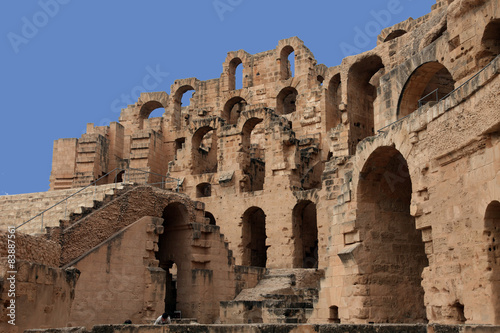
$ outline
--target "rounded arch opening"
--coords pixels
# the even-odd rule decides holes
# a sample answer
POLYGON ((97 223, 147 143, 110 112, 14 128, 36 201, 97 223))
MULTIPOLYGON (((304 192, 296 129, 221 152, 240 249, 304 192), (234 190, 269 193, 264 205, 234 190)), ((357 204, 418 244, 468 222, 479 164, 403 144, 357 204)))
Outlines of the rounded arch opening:
POLYGON ((341 83, 340 72, 331 78, 328 84, 327 90, 325 91, 326 95, 325 101, 326 105, 326 124, 327 130, 334 128, 341 123, 341 114, 339 109, 339 105, 342 98, 341 93, 341 83))
POLYGON ((500 19, 494 19, 486 25, 481 41, 481 48, 479 52, 476 57, 476 61, 477 65, 481 68, 485 66, 500 54, 500 19))
POLYGON ((292 77, 294 77, 295 71, 295 52, 293 47, 289 45, 286 45, 288 46, 283 47, 280 53, 281 74, 281 78, 282 80, 286 80, 292 77))
POLYGON ((277 114, 284 115, 292 113, 296 111, 296 104, 297 100, 298 92, 295 88, 291 87, 286 87, 281 90, 277 96, 277 105, 276 110, 277 114))
POLYGON ((159 235, 158 246, 158 252, 156 252, 156 257, 159 262, 159 267, 163 268, 166 272, 165 299, 165 307, 164 312, 169 313, 173 317, 174 311, 178 310, 180 305, 177 299, 177 293, 181 294, 186 293, 189 288, 189 268, 181 261, 184 249, 189 248, 189 244, 179 234, 183 232, 178 228, 186 223, 187 215, 187 209, 182 203, 170 203, 164 210, 162 214, 164 232, 159 235))
POLYGON ((143 120, 150 118, 158 117, 162 117, 165 112, 165 108, 164 107, 160 102, 156 101, 149 101, 142 105, 139 112, 139 117, 142 121, 143 120))
POLYGON ((490 272, 491 296, 491 305, 494 318, 494 324, 500 324, 500 304, 494 300, 498 300, 500 296, 500 201, 492 201, 487 207, 484 219, 484 232, 486 244, 487 262, 487 272, 490 272))
POLYGON ((217 157, 217 139, 218 141, 216 130, 209 126, 205 126, 197 130, 192 137, 192 168, 193 174, 201 174, 217 172, 217 166, 218 162, 217 157))
POLYGON ((383 74, 385 68, 381 58, 377 55, 371 55, 360 60, 350 67, 348 76, 347 103, 350 107, 349 118, 349 131, 350 135, 349 144, 349 150, 350 154, 355 154, 357 144, 365 138, 374 135, 374 113, 378 106, 377 90, 379 86, 379 79, 383 74))
POLYGON ((183 85, 177 89, 174 95, 174 105, 175 111, 180 113, 182 110, 182 108, 190 105, 190 100, 194 97, 195 93, 195 89, 192 86, 188 85, 183 85), (192 94, 187 93, 192 90, 192 94))
POLYGON ((240 182, 240 188, 241 192, 251 192, 263 190, 265 179, 265 153, 262 141, 265 139, 258 134, 253 134, 256 127, 263 123, 263 119, 254 117, 247 120, 243 126, 242 131, 242 145, 240 162, 240 166, 244 173, 244 177, 240 182))
POLYGON ((267 258, 266 233, 266 216, 261 208, 257 207, 251 207, 246 210, 242 217, 242 241, 241 245, 242 257, 242 265, 247 266, 266 267, 267 258))
POLYGON ((241 112, 244 111, 247 104, 246 100, 241 97, 237 96, 228 100, 224 106, 222 118, 226 120, 228 125, 229 124, 233 124, 232 125, 236 124, 239 118, 241 112))
POLYGON ((316 205, 312 202, 308 200, 302 200, 295 205, 292 215, 293 221, 293 232, 294 242, 293 264, 295 268, 318 268, 318 233, 317 220, 316 205))
POLYGON ((205 218, 209 220, 209 224, 212 225, 216 225, 216 220, 213 214, 207 211, 205 211, 205 215, 204 213, 205 218))
POLYGON ((356 256, 360 271, 366 272, 367 301, 370 305, 370 321, 380 323, 420 323, 427 322, 424 300, 424 291, 421 285, 423 268, 429 265, 420 230, 416 229, 415 218, 410 215, 410 205, 412 194, 412 184, 406 161, 399 151, 392 147, 378 147, 366 161, 360 174, 357 189, 357 208, 356 221, 359 237, 348 237, 344 239, 351 244, 360 242, 362 246, 356 256))
POLYGON ((243 66, 242 61, 240 58, 236 57, 231 60, 229 64, 229 90, 235 90, 242 89, 243 87, 243 66))
POLYGON ((454 88, 455 82, 448 69, 437 61, 425 63, 418 67, 410 76, 404 86, 398 104, 397 119, 407 116, 420 107, 426 104, 433 105, 451 92, 454 88))
POLYGON ((196 197, 199 198, 206 197, 210 197, 212 193, 211 183, 201 183, 196 186, 196 197))

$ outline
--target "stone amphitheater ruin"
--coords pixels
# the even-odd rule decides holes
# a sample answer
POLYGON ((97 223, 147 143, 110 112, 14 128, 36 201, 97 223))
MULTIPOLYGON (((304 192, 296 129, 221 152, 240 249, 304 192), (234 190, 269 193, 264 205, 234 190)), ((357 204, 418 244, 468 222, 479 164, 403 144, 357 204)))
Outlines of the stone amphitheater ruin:
MULTIPOLYGON (((135 104, 123 109, 118 122, 96 127, 90 123, 81 138, 55 140, 49 192, 0 196, 2 278, 0 282, 2 333, 37 328, 118 324, 129 318, 135 324, 149 324, 166 310, 181 324, 197 320, 198 326, 173 325, 161 328, 166 332, 222 332, 225 326, 235 332, 334 332, 335 327, 367 332, 391 322, 387 332, 455 332, 479 329, 500 332, 500 299, 500 75, 500 8, 498 0, 438 0, 428 15, 396 24, 381 31, 375 49, 343 59, 340 65, 329 67, 317 63, 312 53, 297 36, 280 41, 274 50, 251 55, 243 50, 228 53, 219 78, 203 81, 193 78, 175 80, 169 95, 165 92, 143 93, 135 104), (9 325, 8 234, 9 226, 16 225, 16 326, 9 325), (235 71, 242 67, 242 89, 235 89, 235 71), (189 106, 181 105, 182 95, 194 90, 189 106), (164 108, 163 117, 148 118, 153 109, 164 108)), ((132 330, 117 326, 108 331, 132 330)))

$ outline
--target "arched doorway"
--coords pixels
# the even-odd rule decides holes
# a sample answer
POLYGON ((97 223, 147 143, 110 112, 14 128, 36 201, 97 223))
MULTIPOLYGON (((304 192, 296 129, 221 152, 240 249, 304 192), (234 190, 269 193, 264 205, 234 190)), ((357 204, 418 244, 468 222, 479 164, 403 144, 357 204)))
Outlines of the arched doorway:
POLYGON ((421 273, 428 264, 420 231, 416 229, 414 217, 410 215, 410 204, 412 193, 412 185, 407 163, 399 151, 392 147, 378 147, 369 157, 360 173, 357 191, 357 208, 356 225, 358 229, 362 246, 356 257, 359 272, 363 272, 363 282, 366 288, 366 302, 370 314, 369 321, 380 323, 419 323, 427 321, 424 303, 424 291, 421 285, 421 273))
POLYGON ((490 279, 492 294, 491 300, 494 316, 494 320, 493 324, 500 324, 500 201, 492 201, 487 207, 484 220, 485 226, 484 234, 486 239, 486 247, 488 265, 487 267, 487 271, 491 272, 490 279))
POLYGON ((183 237, 180 237, 180 230, 186 223, 187 209, 183 204, 177 203, 171 203, 164 209, 162 217, 164 220, 163 224, 164 230, 163 234, 159 235, 158 248, 158 252, 156 252, 156 257, 159 262, 159 267, 163 268, 166 272, 165 299, 165 312, 169 313, 172 318, 174 311, 181 310, 184 312, 182 299, 187 300, 187 296, 189 292, 189 276, 190 270, 188 266, 190 264, 182 261, 184 253, 189 245, 183 243, 183 237))
POLYGON ((318 234, 316 210, 316 205, 312 202, 308 200, 303 200, 296 204, 293 210, 293 232, 295 244, 293 259, 293 265, 297 268, 318 268, 318 234))
POLYGON ((266 267, 267 258, 266 235, 266 216, 263 211, 263 210, 257 207, 251 207, 245 211, 242 217, 242 265, 247 266, 266 267))

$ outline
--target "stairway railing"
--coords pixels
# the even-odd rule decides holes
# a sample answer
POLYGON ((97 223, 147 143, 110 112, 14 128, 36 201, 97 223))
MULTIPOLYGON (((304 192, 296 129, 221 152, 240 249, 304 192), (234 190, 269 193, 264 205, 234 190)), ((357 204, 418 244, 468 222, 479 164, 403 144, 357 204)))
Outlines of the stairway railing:
POLYGON ((126 179, 123 183, 127 183, 130 178, 130 171, 132 170, 139 173, 144 173, 144 183, 139 183, 135 182, 132 184, 145 185, 143 184, 154 185, 160 185, 160 188, 165 189, 165 184, 174 182, 176 183, 176 187, 175 191, 178 192, 181 184, 181 180, 173 177, 163 175, 156 173, 134 168, 129 168, 125 169, 121 168, 116 168, 95 180, 91 183, 53 205, 27 220, 21 224, 15 227, 16 230, 40 217, 41 219, 40 231, 43 232, 44 224, 44 214, 58 206, 64 203, 66 204, 64 218, 67 218, 67 204, 69 199, 84 191, 89 188, 94 187, 93 198, 94 201, 97 193, 97 188, 99 181, 115 173, 114 179, 115 189, 118 187, 118 177, 121 172, 124 172, 126 179), (148 174, 161 177, 162 181, 160 182, 148 183, 148 174))

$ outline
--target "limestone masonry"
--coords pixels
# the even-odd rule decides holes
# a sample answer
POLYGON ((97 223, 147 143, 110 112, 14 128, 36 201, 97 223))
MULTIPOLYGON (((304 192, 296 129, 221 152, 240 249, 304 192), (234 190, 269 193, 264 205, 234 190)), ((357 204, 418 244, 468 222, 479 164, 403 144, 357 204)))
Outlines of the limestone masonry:
MULTIPOLYGON (((428 15, 408 20, 382 30, 375 49, 345 58, 339 66, 329 67, 317 63, 312 53, 298 37, 280 40, 275 49, 253 55, 241 50, 228 53, 219 78, 203 81, 193 78, 176 80, 168 92, 142 93, 138 101, 122 110, 119 121, 103 126, 88 125, 81 138, 55 140, 49 192, 0 197, 1 226, 17 225, 16 327, 7 324, 9 300, 7 232, 1 232, 0 261, 1 330, 8 333, 33 328, 119 324, 130 318, 134 324, 150 324, 165 311, 180 323, 225 324, 271 323, 348 324, 437 324, 500 325, 500 4, 498 0, 438 0, 428 15), (148 117, 158 107, 165 111, 161 117, 148 117), (188 105, 182 105, 182 95, 193 93, 188 105)), ((297 332, 315 332, 315 325, 303 330, 298 325, 297 332)))

